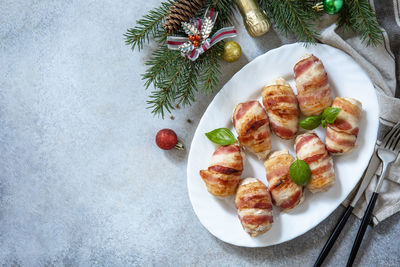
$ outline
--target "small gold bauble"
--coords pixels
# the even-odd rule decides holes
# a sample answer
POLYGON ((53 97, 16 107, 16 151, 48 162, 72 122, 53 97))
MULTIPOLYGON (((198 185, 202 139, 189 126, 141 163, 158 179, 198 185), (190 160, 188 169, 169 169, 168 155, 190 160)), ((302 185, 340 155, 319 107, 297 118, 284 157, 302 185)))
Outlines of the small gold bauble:
POLYGON ((232 62, 236 61, 240 58, 241 54, 241 49, 240 45, 236 42, 232 41, 229 41, 224 44, 224 50, 222 56, 223 59, 228 62, 232 62))

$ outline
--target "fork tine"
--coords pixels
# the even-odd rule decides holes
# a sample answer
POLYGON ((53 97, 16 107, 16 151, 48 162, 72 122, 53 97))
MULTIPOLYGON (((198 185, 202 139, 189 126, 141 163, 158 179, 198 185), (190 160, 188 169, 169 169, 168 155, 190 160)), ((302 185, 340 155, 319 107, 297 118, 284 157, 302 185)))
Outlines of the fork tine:
POLYGON ((391 136, 385 145, 385 148, 387 148, 391 150, 395 150, 393 149, 395 148, 397 139, 400 133, 400 128, 399 128, 394 132, 393 132, 391 136), (394 147, 393 145, 394 143, 394 147))
POLYGON ((400 127, 400 122, 397 123, 397 124, 393 126, 391 130, 387 133, 381 143, 381 146, 386 147, 389 142, 394 134, 400 127))
POLYGON ((399 153, 400 151, 400 131, 397 135, 397 141, 395 142, 394 143, 393 149, 392 149, 395 153, 399 153))

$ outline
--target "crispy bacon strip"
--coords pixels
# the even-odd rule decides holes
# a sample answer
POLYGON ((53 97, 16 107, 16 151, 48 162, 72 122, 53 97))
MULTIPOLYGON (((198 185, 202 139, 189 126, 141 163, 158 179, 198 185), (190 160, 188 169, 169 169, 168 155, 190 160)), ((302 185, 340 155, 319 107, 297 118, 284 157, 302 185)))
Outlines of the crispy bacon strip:
POLYGON ((341 110, 333 124, 328 124, 325 141, 326 145, 328 151, 334 154, 342 154, 347 153, 353 150, 355 146, 356 141, 359 130, 359 126, 361 118, 362 110, 362 106, 361 102, 352 98, 348 98, 336 97, 331 107, 341 108, 341 110))
POLYGON ((299 110, 296 98, 290 85, 282 78, 272 81, 272 84, 265 87, 262 92, 263 105, 266 108, 271 125, 272 130, 274 131, 276 135, 284 139, 290 139, 294 137, 298 130, 299 110))
POLYGON ((311 172, 311 177, 306 187, 313 193, 321 191, 326 191, 334 184, 336 179, 333 167, 333 162, 325 146, 319 138, 315 133, 305 133, 296 137, 295 144, 295 148, 298 158, 302 160, 306 161, 310 168, 311 172))
POLYGON ((205 183, 207 188, 210 193, 216 196, 223 197, 233 195, 239 182, 243 170, 244 154, 241 150, 240 145, 236 143, 231 145, 219 147, 213 154, 211 158, 209 166, 207 170, 200 170, 200 175, 205 183))
POLYGON ((303 201, 303 187, 296 184, 290 179, 289 174, 289 168, 292 163, 295 159, 289 154, 288 150, 283 150, 272 153, 269 157, 264 163, 266 170, 267 174, 268 186, 271 193, 272 199, 274 204, 278 206, 284 210, 288 210, 293 208, 298 205, 303 201))
POLYGON ((238 104, 235 108, 233 115, 233 123, 236 130, 238 134, 238 139, 241 145, 243 145, 246 149, 255 154, 256 154, 259 159, 263 159, 266 158, 270 151, 271 145, 270 136, 269 121, 266 112, 258 101, 250 101, 238 104))
POLYGON ((306 116, 316 115, 320 115, 326 107, 330 106, 332 102, 331 90, 329 86, 328 77, 322 62, 318 58, 313 55, 306 55, 299 61, 298 61, 294 67, 294 72, 296 85, 298 93, 297 96, 301 112, 306 116))
POLYGON ((238 216, 244 229, 251 237, 255 237, 269 230, 272 226, 273 220, 272 203, 270 193, 265 185, 256 178, 246 178, 241 181, 237 190, 235 201, 236 208, 238 209, 238 216))

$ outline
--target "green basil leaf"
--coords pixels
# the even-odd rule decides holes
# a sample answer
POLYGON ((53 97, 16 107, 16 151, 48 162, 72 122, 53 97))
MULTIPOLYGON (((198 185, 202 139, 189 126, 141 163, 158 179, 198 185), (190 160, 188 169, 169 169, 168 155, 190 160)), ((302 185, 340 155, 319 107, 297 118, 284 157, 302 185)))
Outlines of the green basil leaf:
POLYGON ((326 120, 326 122, 330 124, 331 124, 332 122, 333 124, 341 110, 340 108, 331 107, 327 107, 321 115, 322 119, 326 120))
POLYGON ((300 127, 308 130, 312 130, 316 128, 320 125, 321 121, 321 120, 320 116, 310 116, 305 119, 300 121, 299 124, 300 127))
POLYGON ((296 183, 298 185, 303 186, 307 184, 311 176, 311 171, 308 165, 305 161, 297 159, 291 165, 289 169, 289 175, 292 181, 296 183))
POLYGON ((322 127, 326 128, 327 126, 327 122, 324 118, 322 121, 321 119, 321 123, 322 127))
POLYGON ((229 129, 225 128, 218 128, 214 130, 205 134, 209 140, 213 142, 214 143, 221 145, 229 145, 234 143, 238 141, 237 140, 233 134, 229 129))

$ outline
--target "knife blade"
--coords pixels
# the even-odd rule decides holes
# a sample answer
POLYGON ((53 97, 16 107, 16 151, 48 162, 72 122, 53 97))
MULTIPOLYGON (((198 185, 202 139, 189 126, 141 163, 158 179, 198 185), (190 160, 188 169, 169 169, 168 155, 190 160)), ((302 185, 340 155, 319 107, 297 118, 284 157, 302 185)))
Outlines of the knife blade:
POLYGON ((380 161, 376 154, 375 150, 370 160, 367 168, 364 173, 361 184, 359 187, 357 192, 355 196, 350 204, 350 206, 355 207, 359 199, 366 189, 375 175, 375 173, 380 164, 380 161))

